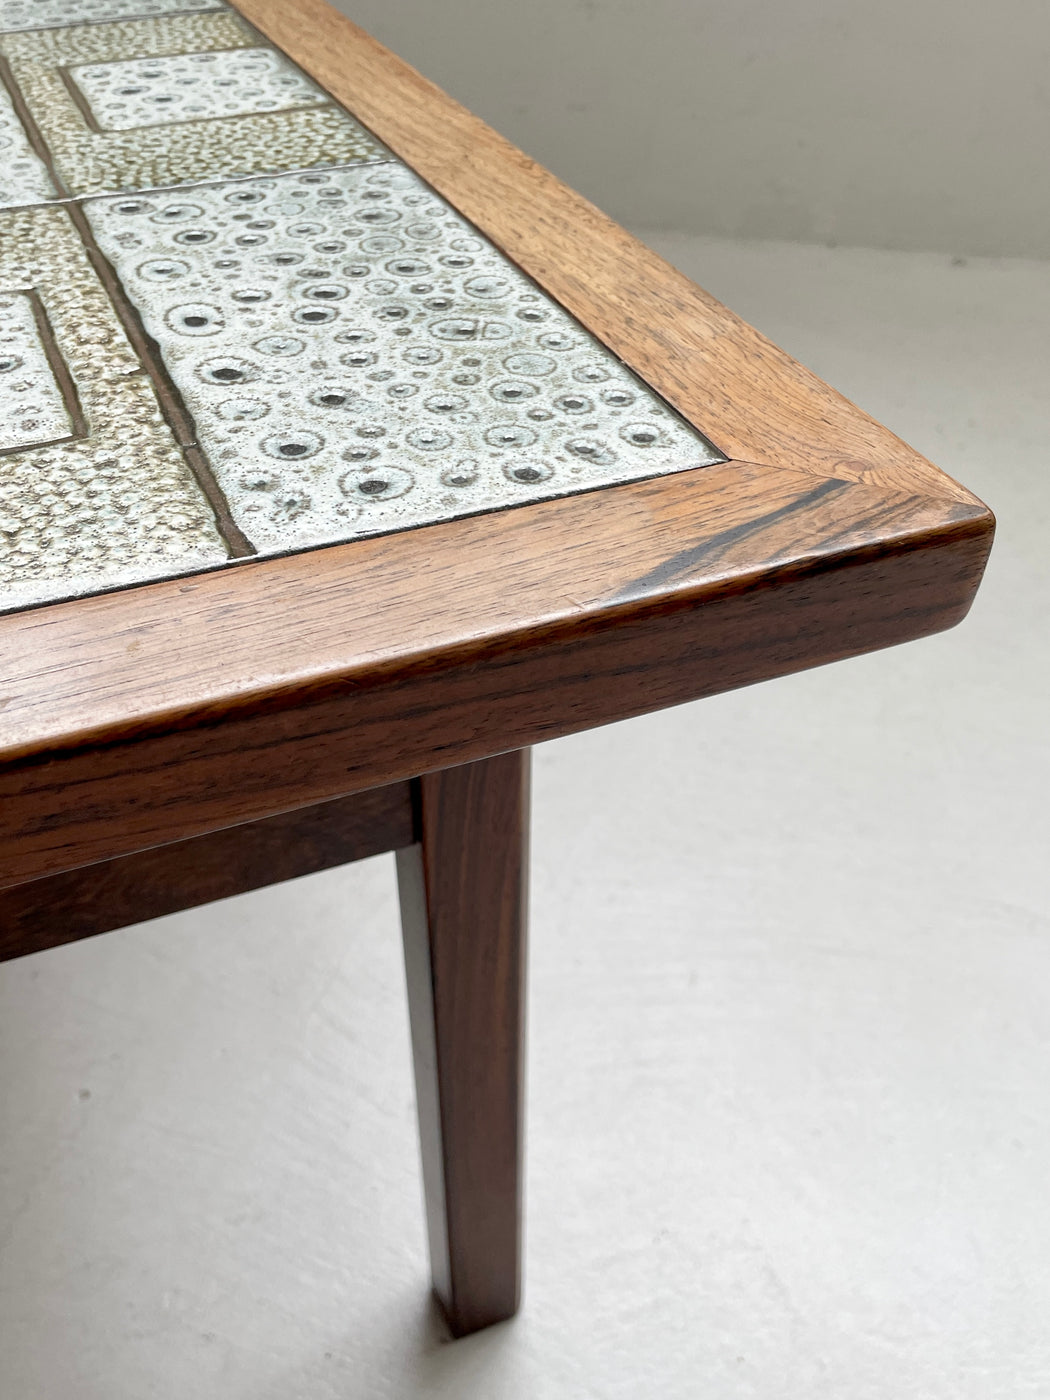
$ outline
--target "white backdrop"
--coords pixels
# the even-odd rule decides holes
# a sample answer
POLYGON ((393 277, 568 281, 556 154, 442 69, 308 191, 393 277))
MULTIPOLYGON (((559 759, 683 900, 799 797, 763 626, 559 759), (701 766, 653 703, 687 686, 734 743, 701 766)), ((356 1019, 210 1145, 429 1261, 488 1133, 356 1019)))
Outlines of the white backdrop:
POLYGON ((701 0, 336 0, 341 9, 627 226, 721 235, 986 254, 1050 257, 1050 188, 1046 145, 1050 127, 1050 4, 1043 0, 701 0))

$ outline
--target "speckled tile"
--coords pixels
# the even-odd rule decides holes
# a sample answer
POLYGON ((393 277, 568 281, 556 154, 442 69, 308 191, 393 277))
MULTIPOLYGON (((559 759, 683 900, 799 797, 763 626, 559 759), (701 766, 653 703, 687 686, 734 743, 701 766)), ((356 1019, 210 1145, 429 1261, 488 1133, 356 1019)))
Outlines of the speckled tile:
POLYGON ((196 570, 223 563, 228 557, 211 512, 165 422, 151 386, 89 262, 67 210, 56 205, 0 212, 0 413, 5 421, 0 451, 0 611, 196 570))
POLYGON ((239 524, 263 554, 292 550, 529 502, 712 463, 719 454, 404 166, 389 164, 198 187, 179 197, 161 195, 86 201, 86 213, 197 423, 199 438, 239 524))
MULTIPOLYGON (((252 50, 254 62, 260 56, 260 37, 235 14, 228 11, 12 33, 0 37, 0 47, 53 156, 56 171, 72 195, 172 186, 186 182, 390 158, 389 152, 349 115, 323 95, 282 56, 269 60, 277 77, 294 77, 297 94, 311 93, 310 104, 290 110, 254 111, 126 128, 103 108, 102 79, 85 78, 85 71, 130 64, 137 70, 147 60, 162 60, 169 77, 190 59, 214 53, 216 65, 237 65, 226 50, 252 50)), ((214 111, 223 101, 212 91, 205 104, 214 111)), ((137 103, 137 115, 142 116, 145 104, 137 103)))
POLYGON ((20 31, 166 15, 225 9, 224 0, 0 0, 0 33, 20 31))
POLYGON ((54 197, 56 192, 45 164, 33 149, 13 106, 10 95, 0 82, 0 208, 4 208, 41 202, 54 197))
POLYGON ((123 130, 315 106, 331 101, 327 95, 281 54, 270 47, 249 47, 225 51, 184 54, 71 67, 66 72, 83 97, 83 105, 100 131, 123 130))
POLYGON ((42 304, 34 291, 0 292, 0 453, 67 440, 77 435, 78 426, 72 397, 64 394, 42 304))

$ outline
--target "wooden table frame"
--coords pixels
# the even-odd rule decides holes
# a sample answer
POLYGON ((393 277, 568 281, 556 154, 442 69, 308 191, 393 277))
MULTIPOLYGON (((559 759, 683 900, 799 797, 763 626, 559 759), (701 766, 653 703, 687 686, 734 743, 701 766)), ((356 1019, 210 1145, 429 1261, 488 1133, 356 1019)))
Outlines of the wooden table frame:
POLYGON ((933 633, 965 616, 982 575, 995 523, 985 506, 320 0, 237 0, 236 9, 297 62, 727 456, 725 464, 9 615, 0 624, 0 954, 9 957, 381 849, 398 849, 435 1286, 458 1333, 509 1315, 517 1305, 519 1271, 523 945, 528 746, 535 742, 933 633))

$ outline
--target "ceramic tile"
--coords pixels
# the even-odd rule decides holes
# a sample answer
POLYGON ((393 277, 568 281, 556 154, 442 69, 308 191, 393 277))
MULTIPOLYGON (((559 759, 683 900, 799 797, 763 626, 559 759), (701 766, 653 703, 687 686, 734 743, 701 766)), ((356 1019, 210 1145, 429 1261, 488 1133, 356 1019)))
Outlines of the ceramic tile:
POLYGON ((25 131, 13 107, 10 96, 5 87, 0 83, 0 208, 36 203, 54 197, 56 193, 45 164, 32 148, 25 131))
POLYGON ((210 510, 164 420, 151 387, 92 268, 66 209, 56 205, 0 212, 0 506, 0 611, 220 564, 228 557, 210 510))
POLYGON ((71 408, 64 397, 53 358, 49 357, 49 336, 39 299, 33 291, 0 293, 0 453, 73 438, 76 429, 71 408))
POLYGON ((30 30, 162 15, 216 10, 225 8, 223 0, 0 0, 0 33, 30 30))
POLYGON ((279 54, 259 47, 259 36, 236 15, 227 11, 7 34, 0 45, 52 155, 57 172, 72 195, 170 186, 192 181, 389 158, 389 152, 279 54), (142 75, 148 65, 159 72, 167 94, 187 105, 198 102, 207 109, 195 119, 157 124, 145 94, 118 91, 140 85, 134 78, 115 84, 108 79, 120 69, 142 75), (248 111, 244 104, 252 102, 241 65, 261 62, 263 54, 274 54, 253 76, 271 92, 258 100, 279 100, 271 93, 284 90, 283 79, 295 80, 288 90, 300 105, 288 110, 248 111), (217 114, 232 91, 238 96, 237 114, 217 114), (179 81, 198 72, 219 75, 187 86, 179 81), (119 100, 130 102, 123 115, 106 104, 119 100), (223 84, 234 73, 240 74, 233 90, 223 84), (145 116, 151 123, 132 126, 145 116))
POLYGON ((262 553, 280 552, 495 509, 721 461, 719 454, 404 166, 389 164, 198 187, 182 195, 89 200, 84 208, 197 423, 199 440, 242 528, 262 553))
POLYGON ((84 105, 100 130, 122 130, 312 106, 330 101, 318 87, 276 50, 262 47, 118 61, 100 65, 75 66, 67 73, 84 98, 84 105))

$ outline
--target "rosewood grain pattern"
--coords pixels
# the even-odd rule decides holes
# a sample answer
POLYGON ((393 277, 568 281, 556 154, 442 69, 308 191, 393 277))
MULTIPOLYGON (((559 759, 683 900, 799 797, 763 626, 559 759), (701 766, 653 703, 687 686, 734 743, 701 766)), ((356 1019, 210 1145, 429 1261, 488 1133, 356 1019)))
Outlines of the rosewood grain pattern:
POLYGON ((483 232, 730 458, 903 488, 913 485, 941 498, 974 501, 972 495, 671 266, 323 0, 234 0, 235 7, 483 232))
MULTIPOLYGON (((637 509, 615 523, 605 541, 598 521, 613 492, 594 497, 593 536, 579 528, 561 535, 560 547, 574 557, 560 565, 555 535, 538 536, 541 569, 524 556, 533 590, 516 625, 505 612, 517 586, 512 554, 477 559, 455 525, 415 533, 421 549, 438 529, 454 531, 447 555, 430 543, 426 568, 394 570, 381 594, 374 579, 360 592, 396 637, 400 619, 397 593, 416 581, 418 608, 433 606, 445 627, 449 598, 463 597, 462 629, 443 647, 426 635, 378 654, 368 648, 368 621, 353 612, 355 569, 344 573, 345 605, 341 611, 330 585, 312 600, 307 580, 270 609, 272 654, 282 653, 284 627, 322 625, 314 645, 341 632, 345 651, 320 657, 310 676, 270 678, 270 688, 224 705, 204 700, 194 713, 110 725, 106 734, 65 750, 39 750, 0 771, 0 883, 10 883, 334 797, 929 634, 961 620, 977 586, 989 543, 983 516, 960 505, 957 520, 931 527, 921 502, 905 500, 892 509, 873 489, 846 484, 843 491, 868 497, 855 513, 868 521, 851 534, 832 512, 829 546, 821 550, 816 519, 834 493, 792 516, 760 497, 771 526, 725 530, 726 516, 694 517, 692 530, 637 509)), ((221 606, 200 632, 236 663, 237 619, 221 606)), ((35 663, 56 680, 61 673, 42 635, 35 663)), ((72 663, 71 678, 89 688, 92 670, 72 663)), ((803 476, 800 501, 813 491, 812 478, 803 476)), ((205 591, 220 581, 202 577, 194 586, 205 591)), ((414 604, 402 598, 406 628, 414 604)), ((192 693, 192 668, 181 689, 192 693)), ((142 656, 149 630, 139 630, 142 656)))
POLYGON ((526 923, 529 801, 529 756, 526 750, 424 776, 418 786, 419 844, 397 853, 424 1183, 433 1283, 454 1335, 463 1335, 512 1316, 520 1299, 526 923))
POLYGON ((834 562, 842 551, 883 543, 889 548, 928 542, 965 520, 976 558, 987 552, 990 519, 982 509, 933 503, 913 496, 733 463, 258 563, 0 618, 0 760, 53 755, 71 748, 135 738, 181 726, 215 723, 251 706, 287 707, 327 685, 381 683, 389 669, 512 640, 544 627, 561 627, 567 639, 603 617, 620 618, 682 588, 746 578, 810 557, 834 562))
POLYGON ((0 892, 0 961, 28 954, 412 844, 416 838, 411 784, 403 782, 289 813, 33 881, 0 892))

